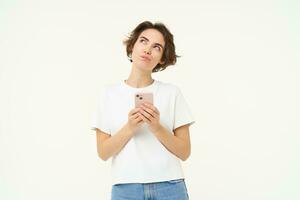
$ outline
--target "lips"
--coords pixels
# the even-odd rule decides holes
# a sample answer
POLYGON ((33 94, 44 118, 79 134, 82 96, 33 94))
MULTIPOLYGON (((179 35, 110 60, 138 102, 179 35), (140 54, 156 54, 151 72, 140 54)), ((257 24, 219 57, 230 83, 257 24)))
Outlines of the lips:
POLYGON ((149 57, 145 56, 141 56, 142 59, 149 61, 151 60, 149 57))

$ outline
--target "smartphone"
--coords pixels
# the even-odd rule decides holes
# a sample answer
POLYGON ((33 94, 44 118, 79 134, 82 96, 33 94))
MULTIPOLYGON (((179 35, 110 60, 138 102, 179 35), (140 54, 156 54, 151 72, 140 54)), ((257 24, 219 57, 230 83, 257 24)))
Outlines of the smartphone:
POLYGON ((142 104, 146 102, 153 104, 153 93, 136 93, 135 96, 135 108, 139 107, 142 104))

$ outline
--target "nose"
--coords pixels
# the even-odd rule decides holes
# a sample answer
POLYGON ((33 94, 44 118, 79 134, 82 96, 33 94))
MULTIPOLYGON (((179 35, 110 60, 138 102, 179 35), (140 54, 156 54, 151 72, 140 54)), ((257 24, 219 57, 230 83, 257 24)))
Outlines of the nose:
POLYGON ((151 53, 151 47, 145 47, 144 53, 145 51, 145 53, 150 55, 151 53))

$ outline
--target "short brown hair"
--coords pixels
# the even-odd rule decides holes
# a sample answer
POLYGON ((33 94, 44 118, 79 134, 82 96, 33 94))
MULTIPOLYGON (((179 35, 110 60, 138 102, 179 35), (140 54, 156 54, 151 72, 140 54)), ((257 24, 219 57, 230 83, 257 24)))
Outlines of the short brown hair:
POLYGON ((162 59, 161 57, 162 64, 158 63, 152 71, 153 72, 163 71, 165 69, 169 66, 175 64, 177 60, 177 57, 181 57, 177 55, 176 55, 174 42, 173 41, 173 36, 172 34, 164 24, 159 22, 155 23, 154 24, 149 21, 145 21, 141 23, 130 33, 130 35, 127 39, 123 41, 123 44, 126 45, 126 51, 130 61, 132 62, 131 56, 133 47, 139 36, 144 30, 151 29, 155 29, 160 32, 163 36, 165 42, 165 46, 163 52, 162 59))

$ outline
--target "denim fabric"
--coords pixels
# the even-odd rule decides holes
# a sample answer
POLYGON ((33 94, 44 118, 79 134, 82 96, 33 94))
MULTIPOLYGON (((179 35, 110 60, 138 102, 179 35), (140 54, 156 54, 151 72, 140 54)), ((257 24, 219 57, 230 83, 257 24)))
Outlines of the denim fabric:
POLYGON ((111 200, 188 200, 189 198, 186 186, 184 179, 178 179, 176 180, 166 181, 162 182, 146 183, 136 183, 120 184, 116 184, 112 186, 111 200))

